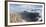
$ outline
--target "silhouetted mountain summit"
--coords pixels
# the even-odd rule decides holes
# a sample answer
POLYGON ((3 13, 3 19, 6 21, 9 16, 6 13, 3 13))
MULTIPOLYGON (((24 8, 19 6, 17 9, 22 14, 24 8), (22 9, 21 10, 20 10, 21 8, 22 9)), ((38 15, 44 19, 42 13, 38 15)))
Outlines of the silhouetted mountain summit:
POLYGON ((39 14, 40 13, 36 13, 24 11, 24 12, 21 13, 24 20, 29 21, 37 21, 39 19, 36 17, 40 17, 39 14))

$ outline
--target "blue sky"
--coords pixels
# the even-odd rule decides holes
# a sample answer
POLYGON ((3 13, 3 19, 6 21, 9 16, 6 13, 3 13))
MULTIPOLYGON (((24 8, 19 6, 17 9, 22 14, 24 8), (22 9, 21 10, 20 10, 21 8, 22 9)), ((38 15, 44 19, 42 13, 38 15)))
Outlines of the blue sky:
POLYGON ((17 12, 21 12, 26 10, 27 11, 32 11, 30 10, 37 11, 42 11, 41 8, 42 10, 42 5, 36 5, 24 4, 10 4, 10 11, 11 11, 15 12, 13 11, 17 12))

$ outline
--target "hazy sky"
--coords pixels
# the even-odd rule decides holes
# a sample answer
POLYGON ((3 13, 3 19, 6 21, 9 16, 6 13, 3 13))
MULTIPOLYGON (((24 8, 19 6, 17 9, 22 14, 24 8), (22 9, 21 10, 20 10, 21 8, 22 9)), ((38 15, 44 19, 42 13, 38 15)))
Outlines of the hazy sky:
POLYGON ((30 12, 31 10, 35 11, 39 11, 37 12, 42 11, 41 8, 42 10, 42 5, 37 5, 25 4, 10 4, 10 9, 11 11, 15 11, 19 12, 26 11, 30 12))

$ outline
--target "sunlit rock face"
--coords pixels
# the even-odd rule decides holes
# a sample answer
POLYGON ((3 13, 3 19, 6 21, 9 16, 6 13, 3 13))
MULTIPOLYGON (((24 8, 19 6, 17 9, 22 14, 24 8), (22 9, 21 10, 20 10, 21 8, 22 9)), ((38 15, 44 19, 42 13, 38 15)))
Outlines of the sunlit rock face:
POLYGON ((10 21, 11 23, 15 23, 24 22, 24 21, 19 13, 10 13, 10 21))

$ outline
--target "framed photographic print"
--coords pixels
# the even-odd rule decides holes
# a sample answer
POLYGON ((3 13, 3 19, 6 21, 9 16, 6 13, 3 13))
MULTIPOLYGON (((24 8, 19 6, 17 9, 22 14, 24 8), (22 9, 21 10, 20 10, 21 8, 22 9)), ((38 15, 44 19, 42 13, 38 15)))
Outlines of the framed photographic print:
POLYGON ((7 2, 6 5, 6 11, 5 9, 6 13, 6 15, 7 19, 6 17, 7 21, 6 20, 7 24, 8 25, 31 25, 40 24, 44 24, 45 22, 45 3, 41 2, 32 2, 20 1, 14 1, 12 2, 7 2))

